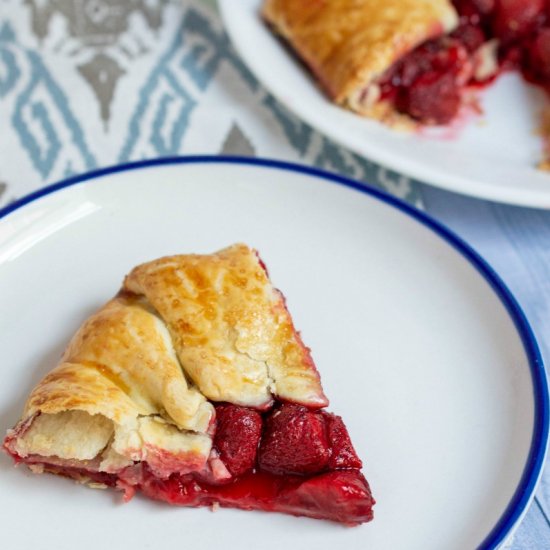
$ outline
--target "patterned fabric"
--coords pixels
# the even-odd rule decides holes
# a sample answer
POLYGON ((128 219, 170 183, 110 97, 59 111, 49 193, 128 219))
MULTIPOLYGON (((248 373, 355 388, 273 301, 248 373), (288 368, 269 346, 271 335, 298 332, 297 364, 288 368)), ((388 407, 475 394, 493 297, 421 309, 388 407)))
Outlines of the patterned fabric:
POLYGON ((419 204, 418 188, 407 179, 385 170, 338 146, 314 131, 289 112, 262 87, 239 59, 230 44, 211 2, 188 1, 174 3, 152 0, 2 0, 0 21, 0 152, 11 161, 0 164, 0 205, 49 183, 96 168, 146 158, 198 153, 254 155, 300 161, 374 183, 407 200, 419 204))

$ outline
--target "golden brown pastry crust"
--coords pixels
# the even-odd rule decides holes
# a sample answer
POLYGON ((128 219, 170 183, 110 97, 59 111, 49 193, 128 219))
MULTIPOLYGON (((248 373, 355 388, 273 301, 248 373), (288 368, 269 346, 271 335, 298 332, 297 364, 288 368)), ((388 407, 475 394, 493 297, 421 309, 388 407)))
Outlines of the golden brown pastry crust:
POLYGON ((189 388, 182 370, 172 349, 168 334, 163 324, 136 299, 121 296, 112 300, 86 321, 72 339, 63 356, 61 364, 50 373, 32 392, 27 403, 25 415, 29 416, 38 412, 53 414, 66 410, 82 410, 92 414, 102 414, 120 425, 139 415, 158 414, 165 417, 179 427, 196 431, 206 431, 213 416, 213 408, 196 389, 189 388))
POLYGON ((54 369, 35 387, 30 396, 25 407, 24 418, 31 417, 37 413, 52 414, 73 410, 85 411, 91 415, 101 414, 118 424, 123 424, 138 416, 140 412, 136 405, 126 393, 98 370, 78 363, 63 362, 54 369))
POLYGON ((64 354, 62 360, 83 365, 97 370, 129 396, 141 414, 160 414, 183 429, 205 432, 213 416, 213 408, 197 389, 189 387, 173 348, 170 336, 163 322, 141 301, 133 297, 119 295, 88 320, 74 336, 64 354))
POLYGON ((262 10, 263 17, 293 48, 312 70, 328 93, 338 103, 343 104, 354 101, 354 97, 388 69, 401 57, 426 40, 452 30, 458 23, 457 14, 449 0, 265 0, 262 10))
POLYGON ((143 296, 158 312, 169 328, 176 351, 183 367, 204 395, 215 401, 227 401, 237 404, 262 408, 271 405, 272 393, 281 398, 299 402, 312 406, 325 406, 328 402, 322 391, 319 377, 308 350, 301 341, 293 326, 281 294, 273 288, 255 252, 245 245, 238 244, 211 255, 187 255, 167 257, 136 267, 124 280, 124 290, 143 296))

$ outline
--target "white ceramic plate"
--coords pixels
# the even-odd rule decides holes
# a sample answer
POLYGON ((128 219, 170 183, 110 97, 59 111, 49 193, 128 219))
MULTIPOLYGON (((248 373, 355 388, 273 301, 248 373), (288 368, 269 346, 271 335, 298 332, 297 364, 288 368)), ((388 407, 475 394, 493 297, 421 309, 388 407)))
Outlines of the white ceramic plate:
POLYGON ((376 498, 375 521, 357 528, 345 528, 331 523, 256 512, 179 509, 137 498, 124 506, 115 492, 90 490, 55 476, 34 476, 22 468, 15 470, 7 456, 0 456, 0 507, 3 545, 8 548, 97 549, 99 543, 104 548, 173 548, 289 548, 397 550, 463 550, 502 542, 528 506, 543 464, 548 427, 547 392, 544 371, 533 335, 511 296, 481 259, 448 232, 405 205, 376 192, 355 189, 352 182, 305 168, 268 162, 233 159, 195 158, 136 164, 71 180, 0 211, 0 252, 0 416, 3 430, 17 422, 26 394, 55 363, 77 325, 117 291, 123 276, 135 264, 163 255, 184 252, 210 252, 240 240, 260 249, 276 285, 285 292, 291 312, 319 367, 332 408, 345 418, 376 498))
POLYGON ((358 153, 395 170, 438 187, 478 197, 520 205, 550 208, 550 174, 534 169, 541 155, 542 145, 540 138, 534 135, 543 102, 543 94, 526 85, 513 75, 506 75, 484 93, 484 116, 467 121, 460 130, 428 133, 424 136, 398 132, 332 105, 319 90, 310 75, 267 29, 258 16, 258 10, 263 0, 218 0, 222 15, 228 32, 239 53, 253 72, 278 99, 308 123, 330 137, 358 153))

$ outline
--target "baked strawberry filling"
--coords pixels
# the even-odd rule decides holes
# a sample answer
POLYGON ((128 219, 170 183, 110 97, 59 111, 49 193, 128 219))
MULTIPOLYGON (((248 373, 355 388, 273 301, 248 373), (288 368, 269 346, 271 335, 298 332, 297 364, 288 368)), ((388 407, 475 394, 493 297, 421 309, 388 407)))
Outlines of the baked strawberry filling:
POLYGON ((191 476, 174 476, 166 480, 159 480, 145 471, 140 486, 143 493, 151 498, 177 505, 197 507, 217 505, 248 510, 259 510, 273 512, 281 512, 293 515, 334 521, 351 526, 372 520, 373 516, 372 508, 375 503, 366 480, 358 470, 340 470, 312 476, 275 475, 259 471, 250 472, 226 485, 208 485, 191 476))
POLYGON ((218 452, 221 460, 232 476, 239 476, 255 468, 257 450, 262 432, 262 417, 257 411, 243 407, 227 404, 221 404, 216 407, 216 414, 217 426, 214 441, 214 445, 218 452))
POLYGON ((226 403, 216 405, 216 427, 209 459, 206 466, 192 456, 160 449, 114 471, 101 471, 105 450, 94 459, 81 461, 35 455, 21 456, 16 452, 14 442, 31 428, 28 424, 13 432, 5 439, 4 446, 17 462, 24 462, 36 472, 46 471, 88 483, 110 486, 125 491, 128 500, 137 489, 151 498, 173 504, 192 507, 218 505, 250 510, 276 511, 319 519, 326 519, 349 525, 355 525, 372 519, 374 502, 368 483, 360 471, 362 464, 353 447, 342 418, 322 410, 308 408, 299 404, 278 402, 271 410, 262 413, 250 408, 226 403))
POLYGON ((367 481, 359 470, 362 465, 353 448, 347 431, 340 417, 325 412, 311 410, 298 404, 281 403, 263 417, 255 411, 234 405, 225 404, 217 406, 218 426, 214 443, 227 469, 234 474, 230 482, 214 484, 205 483, 197 476, 173 475, 167 480, 161 480, 154 476, 148 468, 144 468, 138 487, 149 497, 184 506, 207 506, 216 504, 244 509, 285 512, 295 515, 336 521, 349 525, 353 525, 371 520, 374 502, 367 481))
POLYGON ((469 90, 489 83, 505 69, 519 70, 528 81, 550 92, 550 0, 453 0, 460 17, 459 26, 450 34, 424 43, 404 57, 379 79, 381 98, 391 102, 397 110, 424 124, 446 124, 455 118, 469 90))

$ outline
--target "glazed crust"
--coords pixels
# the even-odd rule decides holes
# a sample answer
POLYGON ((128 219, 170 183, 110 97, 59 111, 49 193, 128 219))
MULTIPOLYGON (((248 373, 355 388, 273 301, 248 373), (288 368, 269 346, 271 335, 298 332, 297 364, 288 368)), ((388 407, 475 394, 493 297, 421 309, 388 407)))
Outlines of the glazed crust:
POLYGON ((262 10, 263 17, 291 46, 302 60, 309 66, 333 100, 339 104, 354 103, 356 96, 394 64, 401 57, 423 42, 453 29, 458 23, 457 14, 449 0, 265 0, 262 10))
POLYGON ((177 354, 184 369, 205 396, 214 401, 227 401, 235 404, 263 408, 271 404, 273 394, 282 399, 295 401, 314 407, 326 406, 328 402, 323 393, 318 375, 308 350, 303 344, 293 325, 281 294, 273 288, 255 252, 245 245, 238 244, 211 255, 188 255, 166 257, 137 267, 124 280, 124 290, 145 298, 168 326, 177 354))
POLYGON ((119 424, 125 424, 138 416, 140 410, 128 395, 119 387, 97 369, 78 363, 62 362, 45 377, 34 389, 28 399, 23 416, 24 420, 38 414, 54 414, 74 410, 83 411, 93 415, 100 414, 119 424))
POLYGON ((63 356, 61 364, 50 373, 45 378, 31 393, 26 408, 25 415, 29 416, 38 412, 52 414, 67 410, 82 410, 91 414, 101 414, 119 424, 123 424, 133 417, 158 414, 165 417, 180 428, 202 432, 206 431, 213 416, 213 408, 195 388, 189 388, 182 370, 173 351, 168 334, 162 322, 136 299, 120 296, 108 303, 85 322, 72 339, 63 356))

